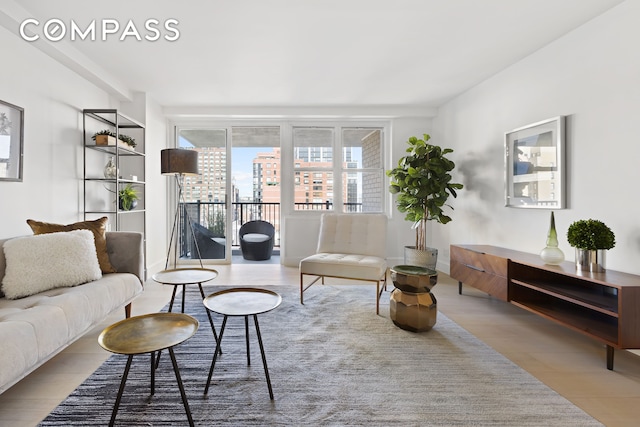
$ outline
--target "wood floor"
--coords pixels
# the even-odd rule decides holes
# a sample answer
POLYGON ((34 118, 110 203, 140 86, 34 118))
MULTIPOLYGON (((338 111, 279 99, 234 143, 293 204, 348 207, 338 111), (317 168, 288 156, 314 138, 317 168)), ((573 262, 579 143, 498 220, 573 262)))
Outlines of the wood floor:
MULTIPOLYGON (((437 284, 433 291, 437 298, 439 311, 450 318, 607 426, 640 426, 640 357, 636 352, 616 351, 614 371, 605 368, 605 347, 599 343, 468 287, 463 287, 463 295, 458 295, 457 283, 441 272, 437 284)), ((124 317, 119 310, 55 358, 0 396, 0 426, 25 427, 35 426, 110 355, 99 347, 96 338, 103 328, 124 317)), ((296 287, 298 280, 298 270, 277 265, 236 264, 229 266, 212 266, 221 273, 215 281, 217 285, 248 285, 255 286, 280 284, 296 287)), ((133 315, 157 311, 167 303, 172 289, 149 280, 142 295, 134 302, 133 315)), ((375 303, 372 287, 372 308, 375 303)), ((386 292, 381 298, 389 298, 386 292)))

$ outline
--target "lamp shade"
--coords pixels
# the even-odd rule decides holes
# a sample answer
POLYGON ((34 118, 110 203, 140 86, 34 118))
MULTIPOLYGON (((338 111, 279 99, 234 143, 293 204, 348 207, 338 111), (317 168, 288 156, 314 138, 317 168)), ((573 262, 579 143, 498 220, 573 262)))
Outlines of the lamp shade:
POLYGON ((198 175, 198 152, 194 150, 172 148, 174 149, 165 149, 161 150, 161 174, 167 174, 198 175))

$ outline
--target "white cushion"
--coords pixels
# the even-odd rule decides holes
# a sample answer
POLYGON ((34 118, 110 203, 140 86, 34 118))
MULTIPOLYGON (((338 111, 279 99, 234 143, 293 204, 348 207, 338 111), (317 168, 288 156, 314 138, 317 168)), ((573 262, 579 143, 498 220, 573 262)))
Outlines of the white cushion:
POLYGON ((266 241, 270 239, 270 236, 268 235, 257 233, 247 233, 242 236, 242 238, 245 242, 254 243, 258 243, 266 241))
POLYGON ((224 246, 226 245, 226 239, 224 238, 219 237, 215 237, 211 239, 217 243, 224 246))
POLYGON ((355 279, 370 280, 374 281, 379 280, 385 275, 387 265, 384 259, 377 257, 365 255, 352 254, 330 253, 320 253, 308 257, 301 260, 299 267, 300 273, 322 276, 330 276, 355 279))
POLYGON ((367 255, 382 258, 386 258, 386 240, 387 218, 384 214, 322 214, 317 253, 334 253, 367 255))
POLYGON ((4 249, 6 261, 6 269, 2 284, 2 289, 7 299, 15 299, 39 293, 43 291, 60 287, 74 286, 95 280, 100 279, 102 275, 97 256, 93 233, 88 230, 75 230, 67 232, 54 233, 11 239, 4 244, 4 249))

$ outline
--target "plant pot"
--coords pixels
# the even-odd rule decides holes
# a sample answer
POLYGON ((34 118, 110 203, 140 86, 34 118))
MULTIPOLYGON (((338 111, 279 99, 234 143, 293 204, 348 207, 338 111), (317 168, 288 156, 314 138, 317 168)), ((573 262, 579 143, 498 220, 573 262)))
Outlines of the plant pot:
POLYGON ((133 200, 129 209, 125 209, 123 206, 123 204, 122 199, 119 199, 119 209, 127 211, 132 210, 136 208, 138 203, 137 200, 133 200))
POLYGON ((108 135, 95 135, 95 139, 96 145, 101 146, 118 146, 118 147, 130 150, 134 150, 135 149, 124 142, 112 136, 108 135))
POLYGON ((580 271, 599 272, 605 271, 606 251, 605 249, 592 250, 588 250, 576 248, 576 269, 580 271))
POLYGON ((434 270, 436 269, 438 250, 434 248, 427 248, 424 250, 419 250, 414 247, 416 246, 405 246, 404 251, 404 261, 406 265, 410 265, 428 268, 434 270))

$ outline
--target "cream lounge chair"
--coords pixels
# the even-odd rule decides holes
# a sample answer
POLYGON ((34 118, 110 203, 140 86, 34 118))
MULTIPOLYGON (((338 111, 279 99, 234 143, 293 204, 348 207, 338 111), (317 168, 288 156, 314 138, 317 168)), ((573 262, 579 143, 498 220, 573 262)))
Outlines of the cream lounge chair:
POLYGON ((386 286, 386 240, 387 218, 384 214, 323 214, 320 229, 316 254, 305 258, 299 263, 300 279, 300 303, 304 304, 303 296, 305 291, 319 280, 328 277, 367 281, 376 283, 376 313, 379 314, 379 301, 382 291, 386 286), (304 275, 318 276, 309 284, 304 286, 304 275), (384 288, 380 290, 380 282, 384 282, 384 288))

